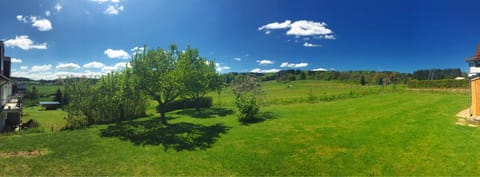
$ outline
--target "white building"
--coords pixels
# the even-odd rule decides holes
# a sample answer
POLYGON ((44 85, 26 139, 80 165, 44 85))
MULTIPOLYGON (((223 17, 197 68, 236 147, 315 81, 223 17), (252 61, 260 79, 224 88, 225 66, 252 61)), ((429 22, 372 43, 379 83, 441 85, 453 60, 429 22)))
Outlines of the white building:
POLYGON ((474 56, 466 59, 466 62, 469 63, 469 71, 468 76, 470 77, 475 76, 480 73, 480 43, 477 48, 477 50, 474 56))
MULTIPOLYGON (((0 132, 4 130, 8 117, 9 117, 7 112, 13 111, 12 107, 7 107, 5 110, 5 107, 9 102, 12 96, 12 88, 13 82, 10 78, 11 66, 11 61, 10 57, 7 57, 3 54, 5 53, 3 41, 0 41, 0 107, 0 132)), ((19 106, 14 108, 19 108, 16 112, 20 113, 21 116, 21 106, 19 106)), ((20 119, 20 117, 17 118, 20 119)))

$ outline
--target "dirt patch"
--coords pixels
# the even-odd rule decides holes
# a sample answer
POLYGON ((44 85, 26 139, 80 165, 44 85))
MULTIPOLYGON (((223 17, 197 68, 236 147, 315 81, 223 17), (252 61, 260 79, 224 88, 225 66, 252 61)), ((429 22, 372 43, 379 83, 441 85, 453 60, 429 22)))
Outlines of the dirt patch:
POLYGON ((466 108, 468 109, 463 110, 456 114, 456 115, 458 118, 456 125, 472 127, 479 127, 480 125, 480 121, 479 117, 472 117, 471 115, 470 108, 466 108))
POLYGON ((7 158, 24 157, 35 157, 47 154, 49 152, 48 149, 39 149, 37 150, 29 151, 25 151, 7 152, 0 152, 0 159, 3 158, 7 158))
POLYGON ((463 110, 456 114, 458 115, 455 116, 462 118, 469 118, 470 116, 470 108, 466 108, 468 109, 463 110))

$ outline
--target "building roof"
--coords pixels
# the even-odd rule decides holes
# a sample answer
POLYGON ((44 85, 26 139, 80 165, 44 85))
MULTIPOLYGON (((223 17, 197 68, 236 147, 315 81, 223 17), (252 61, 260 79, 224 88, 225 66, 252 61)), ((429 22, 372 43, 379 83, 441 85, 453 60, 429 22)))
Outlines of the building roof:
POLYGON ((476 52, 473 58, 475 60, 479 60, 480 58, 480 43, 477 48, 476 52))
POLYGON ((40 101, 39 104, 42 105, 58 105, 61 103, 57 101, 40 101))

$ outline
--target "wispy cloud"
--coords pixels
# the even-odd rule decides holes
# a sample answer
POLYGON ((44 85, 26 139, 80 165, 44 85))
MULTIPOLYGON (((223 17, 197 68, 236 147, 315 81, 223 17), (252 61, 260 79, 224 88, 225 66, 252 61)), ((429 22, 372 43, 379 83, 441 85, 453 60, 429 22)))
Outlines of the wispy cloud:
POLYGON ((236 61, 241 61, 241 58, 235 57, 237 58, 232 58, 236 61))
POLYGON ((256 68, 252 70, 249 72, 256 73, 275 73, 281 71, 278 69, 268 69, 264 70, 259 68, 256 68))
POLYGON ((16 18, 19 21, 25 23, 31 23, 33 27, 37 28, 40 31, 49 31, 53 29, 51 22, 47 19, 35 16, 29 16, 17 15, 16 18))
POLYGON ((264 59, 263 60, 259 60, 255 61, 260 64, 258 65, 269 65, 274 64, 274 62, 270 60, 264 59))
POLYGON ((300 62, 302 63, 292 63, 284 62, 279 66, 282 67, 296 68, 307 67, 308 65, 308 63, 300 62))
POLYGON ((312 71, 329 71, 327 69, 323 68, 317 68, 315 69, 310 70, 312 71))
POLYGON ((60 12, 62 8, 62 7, 59 3, 56 3, 55 7, 54 5, 54 9, 58 12, 60 12))
POLYGON ((50 64, 46 65, 36 65, 32 66, 30 71, 33 72, 44 72, 49 71, 52 67, 52 65, 50 64))
POLYGON ((104 14, 111 15, 117 15, 124 10, 124 6, 122 5, 118 5, 114 4, 116 5, 109 5, 107 9, 104 12, 104 14))
POLYGON ((5 45, 8 47, 17 47, 24 50, 37 49, 47 49, 47 43, 35 44, 30 38, 29 40, 29 36, 25 35, 20 35, 22 36, 16 36, 15 39, 9 39, 5 41, 5 45))
POLYGON ((320 47, 322 46, 318 44, 314 44, 306 42, 302 45, 305 47, 320 47))
POLYGON ((131 51, 133 55, 138 54, 139 54, 143 53, 144 49, 144 47, 139 47, 137 46, 133 48, 132 47, 131 51))
POLYGON ((107 6, 103 13, 107 15, 117 15, 121 12, 124 11, 124 6, 120 4, 120 0, 91 0, 89 1, 95 2, 101 5, 105 3, 107 6))
POLYGON ((109 1, 110 0, 92 0, 90 1, 95 2, 99 4, 102 4, 109 1))
POLYGON ((88 68, 89 69, 93 68, 98 69, 102 68, 106 65, 100 62, 94 61, 83 65, 84 68, 88 68))
POLYGON ((215 67, 217 72, 221 72, 225 70, 229 70, 232 69, 228 66, 221 66, 221 64, 219 63, 215 63, 215 67))
POLYGON ((281 23, 277 22, 270 23, 260 27, 257 29, 260 31, 264 30, 266 34, 270 34, 271 32, 271 30, 278 29, 282 29, 289 28, 291 24, 291 21, 289 20, 287 20, 281 23))
POLYGON ((73 63, 61 63, 57 65, 56 68, 58 70, 76 70, 80 68, 81 67, 77 64, 73 63))

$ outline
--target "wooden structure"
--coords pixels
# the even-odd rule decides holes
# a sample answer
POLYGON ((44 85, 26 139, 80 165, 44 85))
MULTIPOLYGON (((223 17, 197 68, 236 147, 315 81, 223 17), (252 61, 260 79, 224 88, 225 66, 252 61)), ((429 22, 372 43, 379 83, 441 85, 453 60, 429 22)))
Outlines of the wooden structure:
POLYGON ((476 77, 472 79, 471 80, 471 116, 474 117, 480 117, 480 77, 476 77))
POLYGON ((471 83, 471 101, 470 116, 475 119, 476 119, 480 118, 480 43, 477 48, 477 50, 474 56, 466 59, 466 62, 469 63, 469 73, 468 75, 470 79, 471 83))

